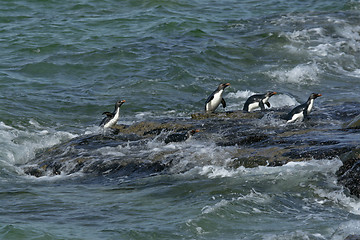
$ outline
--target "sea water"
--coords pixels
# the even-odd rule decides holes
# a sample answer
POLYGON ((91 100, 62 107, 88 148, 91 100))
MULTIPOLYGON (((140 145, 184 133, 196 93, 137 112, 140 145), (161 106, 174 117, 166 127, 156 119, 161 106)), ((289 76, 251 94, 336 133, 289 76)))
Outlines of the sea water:
POLYGON ((323 97, 316 99, 315 108, 326 113, 325 105, 339 105, 349 102, 358 102, 360 95, 360 2, 356 0, 344 1, 238 1, 136 0, 126 1, 104 0, 62 1, 17 0, 0 2, 1 49, 0 60, 0 238, 5 239, 337 239, 342 239, 351 234, 360 234, 360 202, 345 191, 336 181, 335 173, 342 163, 338 158, 286 164, 285 166, 229 169, 226 164, 237 147, 221 147, 197 138, 188 142, 165 145, 154 142, 147 143, 140 152, 134 152, 131 146, 106 147, 96 150, 98 154, 109 157, 124 156, 144 157, 161 152, 177 151, 175 158, 181 159, 168 173, 137 178, 101 178, 80 172, 35 178, 24 174, 21 165, 31 165, 37 152, 77 137, 96 132, 104 111, 112 111, 116 101, 125 99, 119 123, 130 124, 145 120, 173 117, 187 118, 192 113, 202 111, 207 97, 222 81, 232 83, 223 93, 228 105, 227 110, 239 110, 250 95, 270 90, 279 92, 269 100, 273 108, 293 106, 305 101, 312 92, 322 93, 323 97))

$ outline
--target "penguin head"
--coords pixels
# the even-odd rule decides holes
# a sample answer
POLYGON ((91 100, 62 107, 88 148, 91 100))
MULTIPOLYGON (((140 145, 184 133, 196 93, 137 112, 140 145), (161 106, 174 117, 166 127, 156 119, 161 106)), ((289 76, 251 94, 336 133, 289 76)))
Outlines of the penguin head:
POLYGON ((116 103, 116 107, 120 107, 120 106, 127 101, 124 100, 120 100, 122 101, 117 101, 116 103))
POLYGON ((186 136, 189 137, 193 136, 195 133, 199 132, 201 131, 197 129, 194 129, 190 130, 186 132, 186 136))
POLYGON ((322 94, 312 93, 309 98, 312 99, 316 99, 318 97, 322 96, 322 94))
POLYGON ((269 91, 265 94, 266 97, 270 97, 277 94, 277 92, 269 91))
POLYGON ((226 89, 225 88, 231 85, 230 84, 230 83, 221 83, 220 85, 219 83, 218 90, 226 89))

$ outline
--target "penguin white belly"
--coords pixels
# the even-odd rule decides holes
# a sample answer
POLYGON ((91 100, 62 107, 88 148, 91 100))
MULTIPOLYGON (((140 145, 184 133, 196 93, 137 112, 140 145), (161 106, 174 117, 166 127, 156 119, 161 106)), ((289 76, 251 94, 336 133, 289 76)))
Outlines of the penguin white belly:
POLYGON ((265 97, 262 101, 265 105, 266 103, 266 101, 267 103, 270 97, 265 97))
POLYGON ((314 103, 314 99, 312 99, 311 98, 310 103, 307 109, 307 114, 311 114, 310 113, 312 110, 314 103))
POLYGON ((298 120, 302 121, 304 119, 304 115, 303 112, 299 112, 301 113, 297 113, 293 115, 291 119, 286 122, 288 123, 292 123, 298 120))
POLYGON ((253 111, 255 109, 260 107, 259 102, 256 102, 249 104, 248 109, 249 112, 253 111))
POLYGON ((214 95, 213 99, 206 104, 206 111, 214 111, 219 105, 221 103, 222 95, 223 90, 222 90, 218 92, 214 94, 214 95))
POLYGON ((119 116, 119 108, 116 113, 112 119, 104 125, 104 128, 108 128, 116 124, 118 120, 119 116))

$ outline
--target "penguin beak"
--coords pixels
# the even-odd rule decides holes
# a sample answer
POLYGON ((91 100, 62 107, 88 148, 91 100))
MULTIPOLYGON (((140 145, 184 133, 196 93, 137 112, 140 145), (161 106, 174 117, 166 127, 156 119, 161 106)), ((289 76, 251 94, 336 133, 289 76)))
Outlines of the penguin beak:
POLYGON ((121 103, 125 103, 127 101, 123 100, 122 99, 121 103))
POLYGON ((276 95, 278 93, 276 92, 272 92, 272 95, 276 95))
POLYGON ((229 86, 230 86, 230 83, 224 83, 226 84, 222 84, 223 88, 224 89, 229 86))
POLYGON ((322 94, 317 94, 318 97, 322 96, 322 94))
POLYGON ((197 129, 196 130, 192 130, 191 129, 190 134, 193 135, 198 132, 199 132, 201 131, 197 129))

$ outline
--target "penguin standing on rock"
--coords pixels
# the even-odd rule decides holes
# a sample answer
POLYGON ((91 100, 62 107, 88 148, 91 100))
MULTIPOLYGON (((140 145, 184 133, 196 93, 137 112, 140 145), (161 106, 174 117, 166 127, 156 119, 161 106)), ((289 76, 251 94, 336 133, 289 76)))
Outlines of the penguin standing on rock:
POLYGON ((318 97, 322 96, 321 94, 313 93, 312 93, 306 102, 296 107, 289 113, 285 116, 285 120, 287 120, 287 123, 291 123, 297 121, 297 120, 302 121, 307 118, 310 113, 312 109, 314 104, 314 100, 318 97))
POLYGON ((266 109, 265 108, 264 104, 265 104, 269 107, 271 106, 269 102, 268 101, 270 97, 278 93, 270 91, 264 94, 258 94, 250 96, 245 103, 244 107, 243 108, 244 111, 250 112, 257 108, 260 108, 262 111, 266 109))
POLYGON ((221 83, 215 91, 210 95, 206 101, 205 106, 205 111, 208 112, 214 112, 219 105, 221 103, 224 109, 226 107, 226 103, 222 96, 224 89, 228 86, 230 86, 230 83, 221 83))
POLYGON ((127 101, 123 100, 122 101, 118 101, 116 102, 114 111, 112 113, 110 112, 105 112, 102 114, 107 116, 101 121, 101 122, 99 126, 103 127, 105 129, 114 126, 117 122, 119 118, 119 114, 121 105, 127 101))

